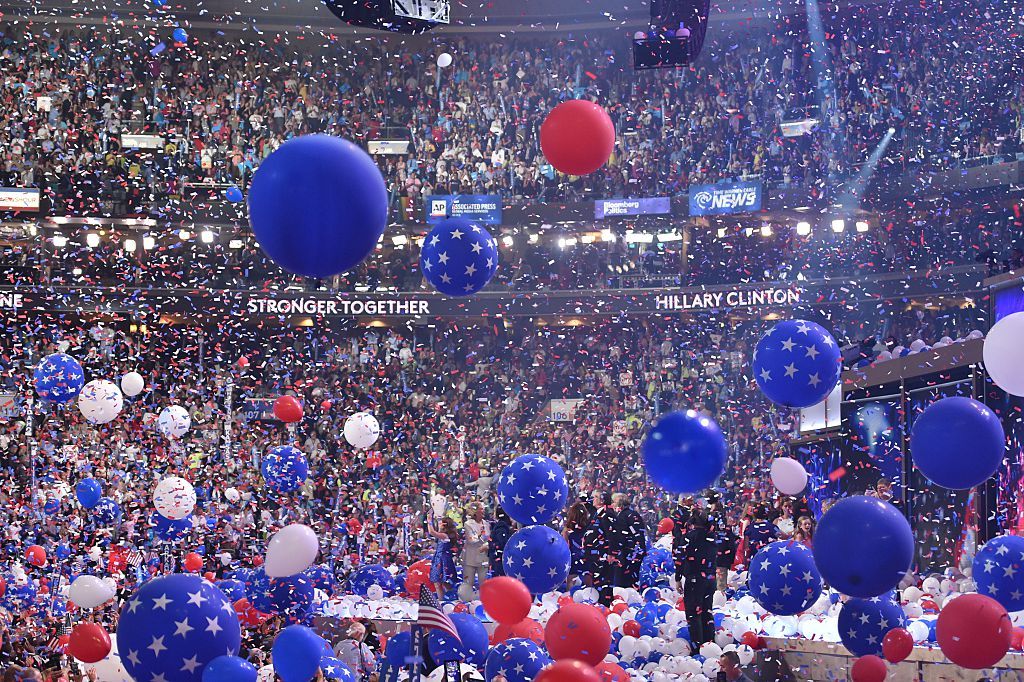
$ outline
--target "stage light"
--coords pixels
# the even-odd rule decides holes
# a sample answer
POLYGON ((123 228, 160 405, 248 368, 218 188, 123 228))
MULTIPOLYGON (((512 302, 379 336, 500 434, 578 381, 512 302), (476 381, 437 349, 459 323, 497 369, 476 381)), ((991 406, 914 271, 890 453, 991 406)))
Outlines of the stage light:
POLYGON ((865 221, 856 221, 856 232, 867 232, 869 229, 869 223, 865 221))
POLYGON ((155 238, 149 235, 144 235, 142 239, 143 250, 152 250, 155 246, 155 238))
POLYGON ((129 238, 124 241, 123 247, 126 252, 130 253, 134 253, 137 248, 137 242, 133 239, 129 238))
POLYGON ((750 237, 752 236, 754 231, 752 227, 746 227, 745 229, 744 227, 744 232, 745 236, 750 237))
POLYGON ((726 236, 727 232, 726 228, 722 227, 721 227, 717 229, 717 237, 720 239, 724 239, 726 236))
POLYGON ((231 239, 229 242, 229 248, 234 249, 241 249, 243 246, 243 241, 240 239, 231 239))
POLYGON ((539 240, 539 235, 535 233, 529 233, 528 236, 528 243, 531 244, 536 244, 539 240))
POLYGON ((185 229, 181 229, 178 233, 179 239, 183 241, 191 238, 191 233, 185 229))
POLYGON ((505 247, 512 247, 514 244, 514 238, 510 235, 506 235, 502 237, 502 242, 505 247))
POLYGON ((832 220, 831 225, 833 232, 838 233, 844 232, 846 227, 845 220, 840 218, 832 220))
POLYGON ((208 244, 213 243, 214 239, 214 233, 210 230, 203 230, 201 233, 201 242, 208 244))
POLYGON ((391 239, 394 246, 399 247, 405 246, 408 242, 408 237, 405 235, 398 234, 400 235, 394 235, 391 239))
POLYGON ((560 237, 558 240, 558 246, 563 249, 569 247, 577 245, 577 239, 573 237, 568 238, 560 237))
POLYGON ((678 241, 681 241, 683 238, 681 234, 677 232, 668 232, 666 233, 660 233, 657 235, 658 241, 662 243, 666 243, 678 241))
POLYGON ((59 234, 55 234, 52 239, 53 246, 59 249, 64 247, 68 244, 68 239, 66 236, 59 234))
POLYGON ((602 241, 607 242, 615 242, 617 238, 614 232, 610 229, 601 229, 601 235, 602 241))
POLYGON ((811 226, 809 222, 805 221, 799 221, 796 226, 797 234, 801 236, 808 236, 811 232, 811 226))
POLYGON ((771 237, 773 233, 772 226, 769 224, 762 224, 760 229, 760 233, 762 237, 771 237))
POLYGON ((628 232, 624 238, 627 243, 640 243, 649 244, 653 242, 654 238, 654 234, 641 232, 628 232))
POLYGON ((95 248, 99 246, 100 242, 100 235, 97 233, 91 232, 86 235, 86 244, 91 248, 95 248))

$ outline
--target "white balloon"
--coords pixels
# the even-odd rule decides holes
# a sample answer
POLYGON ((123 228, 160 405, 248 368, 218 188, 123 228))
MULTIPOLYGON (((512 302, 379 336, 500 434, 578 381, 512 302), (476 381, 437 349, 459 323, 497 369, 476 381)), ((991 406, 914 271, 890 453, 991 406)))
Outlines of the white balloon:
POLYGON ((936 596, 940 594, 940 590, 941 584, 938 578, 934 576, 929 576, 923 580, 921 588, 926 595, 936 596))
POLYGON ((699 654, 706 659, 719 657, 722 653, 720 646, 713 642, 707 642, 700 647, 699 654))
POLYGON ((103 552, 102 548, 97 545, 90 548, 87 553, 89 557, 92 561, 97 562, 102 558, 103 552))
POLYGON ((736 648, 737 655, 739 656, 741 665, 745 666, 750 664, 754 657, 754 650, 749 646, 745 645, 741 645, 736 648))
POLYGON ((143 377, 137 372, 132 371, 123 375, 120 383, 122 392, 129 397, 133 397, 141 393, 145 387, 145 383, 143 377))
POLYGON ((920 603, 915 601, 916 602, 909 602, 903 606, 904 614, 909 618, 920 618, 923 614, 923 609, 920 603))
POLYGON ((191 419, 186 409, 179 405, 171 405, 163 409, 160 413, 158 419, 158 430, 166 437, 173 440, 181 437, 187 433, 191 426, 191 419))
POLYGON ((268 542, 264 567, 267 577, 280 578, 291 576, 300 573, 308 568, 315 562, 319 549, 319 542, 315 532, 308 526, 301 524, 291 524, 278 531, 268 542))
POLYGON ((98 379, 88 382, 82 389, 78 397, 78 408, 87 421, 93 424, 105 424, 116 418, 120 413, 123 407, 123 397, 121 391, 113 382, 98 379))
POLYGON ((619 642, 618 648, 621 655, 625 660, 631 660, 635 657, 637 650, 638 640, 634 637, 627 635, 621 638, 619 642))
POLYGON ((230 503, 234 504, 240 501, 241 496, 239 492, 236 488, 231 487, 224 490, 224 495, 226 500, 230 503))
POLYGON ((985 367, 995 384, 1012 395, 1024 397, 1024 312, 1017 312, 1002 318, 991 328, 983 343, 983 358, 985 367))
POLYGON ((910 347, 911 351, 918 352, 922 350, 926 347, 926 343, 920 339, 916 339, 911 343, 910 347))
POLYGON ((704 661, 702 668, 703 674, 709 678, 714 678, 720 669, 720 663, 718 658, 709 658, 704 661))
POLYGON ((887 350, 880 352, 876 358, 876 362, 884 362, 893 359, 893 356, 891 352, 887 350))
POLYGON ((451 54, 447 53, 441 53, 437 58, 436 62, 438 66, 442 68, 446 68, 450 66, 453 62, 453 58, 451 54))
POLYGON ((153 502, 157 511, 166 518, 173 520, 183 519, 193 512, 196 502, 196 494, 192 484, 182 478, 175 476, 167 476, 159 482, 154 492, 153 502))
POLYGON ((911 586, 903 590, 901 595, 903 599, 908 602, 914 602, 920 600, 924 593, 916 586, 911 586))
POLYGON ((361 449, 368 448, 374 444, 380 435, 380 425, 374 416, 366 412, 358 412, 347 418, 344 427, 344 435, 347 442, 354 447, 361 449))
POLYGON ((69 599, 82 608, 94 608, 103 604, 113 598, 115 593, 103 580, 91 575, 80 575, 70 584, 68 595, 69 599))
POLYGON ((367 598, 371 600, 375 601, 383 599, 384 595, 383 589, 380 585, 374 584, 367 587, 367 598))
POLYGON ((807 484, 808 476, 802 464, 794 459, 786 457, 777 457, 771 462, 770 475, 773 484, 783 495, 796 495, 802 492, 807 484))
POLYGON ((912 635, 915 643, 921 643, 928 639, 929 632, 929 628, 927 624, 919 619, 911 622, 907 628, 908 632, 912 635))

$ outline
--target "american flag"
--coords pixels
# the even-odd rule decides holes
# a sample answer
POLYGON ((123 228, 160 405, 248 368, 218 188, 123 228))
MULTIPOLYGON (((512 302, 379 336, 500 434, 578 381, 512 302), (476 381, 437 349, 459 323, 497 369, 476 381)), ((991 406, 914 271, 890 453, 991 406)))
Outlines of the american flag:
POLYGON ((72 627, 70 614, 66 614, 64 619, 61 624, 56 630, 53 637, 48 641, 46 647, 50 650, 56 652, 63 653, 63 647, 58 643, 61 637, 70 634, 72 627))
POLYGON ((140 566, 143 561, 144 557, 142 552, 138 550, 132 550, 129 554, 126 560, 127 565, 133 568, 140 566))
POLYGON ((420 589, 417 624, 426 630, 437 629, 452 636, 461 643, 460 638, 453 622, 442 610, 436 596, 429 587, 422 585, 420 589))

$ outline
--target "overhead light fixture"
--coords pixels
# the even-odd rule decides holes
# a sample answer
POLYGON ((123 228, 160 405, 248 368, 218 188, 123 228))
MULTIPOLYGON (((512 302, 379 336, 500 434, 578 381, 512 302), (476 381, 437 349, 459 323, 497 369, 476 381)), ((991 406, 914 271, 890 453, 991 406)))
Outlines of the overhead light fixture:
POLYGON ((191 234, 187 229, 182 229, 178 231, 178 236, 180 240, 187 240, 191 238, 191 234))
POLYGON ((137 248, 137 242, 133 239, 130 238, 125 240, 123 246, 125 251, 129 253, 134 253, 137 248))
POLYGON ((811 232, 811 226, 809 222, 805 221, 799 221, 796 226, 797 234, 801 236, 808 236, 811 232))
POLYGON ((665 233, 658 233, 657 236, 659 242, 664 243, 679 241, 683 240, 682 234, 675 232, 667 232, 665 233))
POLYGON ((653 233, 637 232, 628 232, 623 239, 628 243, 638 243, 649 244, 653 242, 655 236, 653 233))
POLYGON ((615 233, 610 229, 601 229, 601 235, 602 241, 608 242, 612 242, 616 241, 617 237, 615 233))
POLYGON ((99 246, 100 242, 100 234, 93 232, 91 232, 86 235, 86 244, 91 248, 95 248, 99 246))
POLYGON ((155 237, 148 235, 144 235, 142 241, 143 249, 148 250, 152 250, 155 246, 155 237))
POLYGON ((561 236, 558 240, 558 246, 563 249, 569 247, 577 245, 578 241, 575 237, 571 237, 567 238, 561 236))
POLYGON ((207 229, 202 231, 200 236, 203 243, 209 244, 214 241, 214 233, 210 230, 207 229))
POLYGON ((68 244, 68 239, 66 236, 59 234, 55 234, 52 239, 53 246, 57 248, 63 248, 68 244))
POLYGON ((587 233, 589 234, 584 234, 579 237, 579 241, 584 244, 590 244, 595 242, 596 238, 594 234, 587 233))
POLYGON ((502 238, 502 244, 506 247, 512 247, 514 244, 514 238, 510 235, 504 235, 502 238))
POLYGON ((752 227, 746 227, 745 229, 744 227, 744 232, 745 236, 750 237, 752 236, 754 231, 752 227))
POLYGON ((831 225, 833 232, 837 233, 841 233, 845 231, 846 224, 844 219, 838 218, 840 219, 832 219, 831 225))
POLYGON ((392 236, 391 240, 394 246, 405 246, 408 242, 408 237, 405 235, 400 234, 392 236))
POLYGON ((724 239, 726 236, 727 232, 726 228, 722 227, 721 227, 717 229, 717 237, 720 239, 724 239))
POLYGON ((237 238, 229 240, 229 248, 234 249, 241 249, 243 246, 243 240, 237 238))
POLYGON ((766 238, 771 237, 773 233, 772 226, 766 223, 761 225, 760 230, 761 236, 766 238))
POLYGON ((856 221, 856 232, 867 232, 869 229, 869 223, 866 221, 856 221))
POLYGON ((529 233, 528 236, 528 243, 532 244, 536 244, 539 240, 539 235, 535 233, 529 233))

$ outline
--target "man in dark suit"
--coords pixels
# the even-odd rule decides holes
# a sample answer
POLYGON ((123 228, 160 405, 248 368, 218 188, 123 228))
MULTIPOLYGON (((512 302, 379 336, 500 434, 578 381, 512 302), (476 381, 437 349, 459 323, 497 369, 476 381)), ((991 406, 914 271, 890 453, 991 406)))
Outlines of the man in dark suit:
POLYGON ((595 496, 595 502, 601 502, 591 518, 591 522, 583 537, 583 550, 587 560, 593 586, 599 591, 601 604, 610 607, 612 601, 615 572, 615 565, 617 558, 612 546, 615 517, 615 512, 612 508, 612 493, 606 492, 595 496))
POLYGON ((684 579, 683 596, 691 643, 695 649, 708 642, 712 641, 714 637, 712 606, 715 584, 717 549, 717 534, 710 524, 706 513, 702 510, 694 510, 690 518, 684 538, 684 561, 681 570, 676 570, 684 579))
POLYGON ((614 532, 613 541, 614 551, 618 558, 614 585, 620 587, 633 588, 637 585, 644 556, 646 552, 647 540, 642 518, 631 506, 631 496, 621 493, 618 498, 617 510, 613 528, 614 532))

